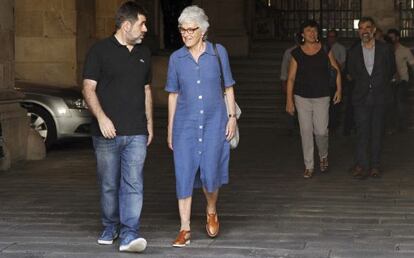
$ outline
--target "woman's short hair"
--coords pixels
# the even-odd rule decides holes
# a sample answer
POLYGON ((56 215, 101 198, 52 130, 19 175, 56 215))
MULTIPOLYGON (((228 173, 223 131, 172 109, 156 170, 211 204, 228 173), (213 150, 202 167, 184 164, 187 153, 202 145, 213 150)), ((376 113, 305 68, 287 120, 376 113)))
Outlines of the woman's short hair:
POLYGON ((178 19, 178 23, 180 27, 183 23, 194 23, 198 25, 202 33, 206 33, 209 27, 208 17, 205 13, 203 9, 195 5, 194 5, 187 7, 183 10, 178 19))
POLYGON ((304 39, 302 35, 302 32, 303 34, 305 28, 309 27, 314 28, 316 28, 318 33, 318 37, 319 39, 320 28, 319 24, 314 20, 307 20, 303 22, 302 22, 300 26, 300 30, 298 34, 299 39, 301 44, 303 43, 304 39))

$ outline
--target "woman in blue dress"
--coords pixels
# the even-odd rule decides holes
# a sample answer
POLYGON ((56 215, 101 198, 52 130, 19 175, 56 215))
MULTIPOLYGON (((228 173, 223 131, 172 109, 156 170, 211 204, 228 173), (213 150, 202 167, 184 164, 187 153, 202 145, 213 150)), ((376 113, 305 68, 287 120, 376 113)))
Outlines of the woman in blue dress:
POLYGON ((208 18, 202 9, 196 6, 191 6, 184 9, 178 20, 180 32, 185 45, 170 56, 166 89, 169 93, 168 104, 168 144, 174 155, 174 159, 176 182, 176 188, 181 224, 180 232, 173 243, 174 247, 184 247, 190 243, 190 219, 193 188, 202 187, 207 201, 206 214, 206 232, 211 237, 216 237, 219 231, 219 223, 216 208, 219 190, 222 185, 228 183, 229 177, 228 173, 230 149, 229 142, 234 135, 236 129, 235 100, 233 88, 235 82, 232 77, 227 53, 224 47, 218 44, 216 47, 222 63, 224 86, 229 105, 229 115, 227 113, 223 95, 220 66, 212 43, 206 41, 206 34, 209 26, 208 18))

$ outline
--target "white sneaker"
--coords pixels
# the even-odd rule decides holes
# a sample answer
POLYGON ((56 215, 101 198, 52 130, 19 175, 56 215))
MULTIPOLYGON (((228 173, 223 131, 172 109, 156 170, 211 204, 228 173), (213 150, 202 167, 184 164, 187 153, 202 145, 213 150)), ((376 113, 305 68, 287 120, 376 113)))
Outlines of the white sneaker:
POLYGON ((117 231, 105 230, 104 230, 102 234, 97 241, 99 245, 112 245, 114 240, 118 238, 118 233, 117 231))
POLYGON ((146 249, 147 243, 147 241, 143 238, 138 238, 131 241, 131 242, 125 245, 120 245, 119 250, 119 251, 124 252, 142 252, 146 249))

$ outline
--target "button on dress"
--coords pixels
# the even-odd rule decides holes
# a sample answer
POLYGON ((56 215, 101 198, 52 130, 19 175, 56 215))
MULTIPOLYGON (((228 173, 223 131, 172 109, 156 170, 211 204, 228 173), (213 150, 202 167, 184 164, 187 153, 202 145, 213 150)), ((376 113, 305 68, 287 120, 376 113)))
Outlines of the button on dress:
MULTIPOLYGON (((214 192, 221 186, 228 183, 229 178, 228 167, 229 169, 230 146, 226 140, 225 131, 228 120, 227 113, 223 97, 220 75, 220 67, 212 44, 206 40, 206 51, 199 57, 198 64, 194 59, 187 48, 183 47, 172 54, 169 61, 166 91, 172 93, 178 93, 176 109, 173 124, 172 140, 174 159, 177 199, 190 197, 195 187, 204 187, 209 192, 214 192)), ((231 72, 227 53, 224 47, 218 44, 217 49, 222 62, 225 88, 235 85, 231 72)))

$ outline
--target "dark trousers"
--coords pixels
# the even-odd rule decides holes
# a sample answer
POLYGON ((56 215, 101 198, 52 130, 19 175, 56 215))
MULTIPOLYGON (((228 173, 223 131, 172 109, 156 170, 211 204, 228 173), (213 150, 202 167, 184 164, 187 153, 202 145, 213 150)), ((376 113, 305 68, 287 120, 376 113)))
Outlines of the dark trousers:
POLYGON ((5 155, 3 147, 4 142, 2 134, 2 127, 0 122, 0 159, 4 157, 5 155))
POLYGON ((334 95, 335 97, 336 89, 332 88, 330 89, 330 93, 331 99, 329 109, 329 123, 328 127, 332 133, 334 131, 339 127, 340 122, 339 124, 340 118, 339 119, 340 111, 340 107, 341 103, 335 104, 334 105, 333 99, 334 95))
MULTIPOLYGON (((290 135, 292 135, 294 130, 297 128, 298 128, 298 119, 296 110, 295 109, 295 114, 293 116, 289 114, 286 113, 287 127, 288 130, 290 135)), ((284 94, 286 98, 286 96, 286 90, 283 85, 287 85, 285 84, 282 85, 282 94, 284 94)))
POLYGON ((355 127, 354 116, 354 112, 352 102, 352 93, 354 86, 354 82, 345 80, 344 84, 344 88, 345 112, 344 117, 343 134, 345 135, 349 135, 354 128, 355 127))
POLYGON ((384 128, 384 123, 385 105, 373 104, 354 105, 354 114, 357 131, 357 140, 355 156, 355 163, 364 169, 375 168, 379 168, 380 164, 380 158, 384 128))
POLYGON ((394 90, 394 106, 393 104, 394 110, 393 114, 394 113, 392 117, 394 118, 393 124, 397 125, 398 127, 397 129, 403 130, 406 129, 407 125, 407 110, 408 82, 406 81, 400 81, 395 85, 394 90))
POLYGON ((339 126, 339 119, 340 121, 339 115, 340 103, 336 104, 335 105, 331 99, 330 103, 329 112, 329 123, 328 127, 332 132, 336 130, 339 126))

